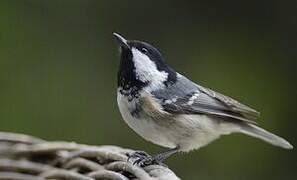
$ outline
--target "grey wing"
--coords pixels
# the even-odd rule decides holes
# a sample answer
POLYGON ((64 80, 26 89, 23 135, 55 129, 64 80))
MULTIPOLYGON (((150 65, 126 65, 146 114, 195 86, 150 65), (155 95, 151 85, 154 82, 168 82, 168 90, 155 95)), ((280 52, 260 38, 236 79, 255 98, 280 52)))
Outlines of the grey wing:
POLYGON ((231 98, 221 94, 209 89, 203 87, 196 84, 184 77, 180 75, 177 82, 173 85, 165 89, 155 92, 151 93, 157 97, 157 98, 162 100, 161 103, 164 110, 172 114, 205 114, 212 115, 224 118, 245 121, 251 123, 256 123, 252 120, 258 119, 259 113, 251 108, 248 107, 231 98))
POLYGON ((217 100, 221 102, 229 108, 234 112, 242 114, 244 116, 249 119, 254 119, 254 120, 258 118, 260 114, 259 112, 237 101, 231 98, 220 93, 214 91, 210 89, 197 85, 200 91, 217 100))

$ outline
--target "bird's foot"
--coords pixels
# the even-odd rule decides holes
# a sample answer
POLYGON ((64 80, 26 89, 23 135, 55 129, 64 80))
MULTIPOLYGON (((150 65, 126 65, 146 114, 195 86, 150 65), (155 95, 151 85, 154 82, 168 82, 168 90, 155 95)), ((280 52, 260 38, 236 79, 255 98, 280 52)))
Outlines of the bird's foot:
POLYGON ((143 151, 137 151, 131 154, 127 154, 129 162, 132 158, 132 161, 133 165, 137 165, 141 167, 143 167, 151 165, 161 165, 167 167, 163 162, 164 159, 159 155, 152 156, 147 153, 143 151))

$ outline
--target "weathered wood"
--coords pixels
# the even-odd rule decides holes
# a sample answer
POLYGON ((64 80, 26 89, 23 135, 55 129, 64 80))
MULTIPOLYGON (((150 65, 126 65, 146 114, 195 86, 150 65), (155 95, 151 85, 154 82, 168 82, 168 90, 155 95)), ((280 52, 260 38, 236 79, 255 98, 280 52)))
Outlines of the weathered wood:
POLYGON ((158 165, 153 165, 142 168, 131 163, 128 160, 127 154, 134 152, 134 150, 123 148, 116 146, 92 146, 68 142, 59 141, 51 142, 30 136, 21 134, 0 132, 0 179, 15 179, 19 180, 38 179, 69 179, 88 180, 101 179, 124 180, 132 179, 147 180, 157 179, 162 180, 177 180, 179 179, 169 168, 158 165))

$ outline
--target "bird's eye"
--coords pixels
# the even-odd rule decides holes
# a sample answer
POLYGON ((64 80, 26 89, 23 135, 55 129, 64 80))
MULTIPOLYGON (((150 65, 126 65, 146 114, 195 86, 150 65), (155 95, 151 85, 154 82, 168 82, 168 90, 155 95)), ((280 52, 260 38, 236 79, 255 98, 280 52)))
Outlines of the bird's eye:
POLYGON ((141 52, 145 54, 149 51, 145 48, 142 48, 141 51, 141 52))

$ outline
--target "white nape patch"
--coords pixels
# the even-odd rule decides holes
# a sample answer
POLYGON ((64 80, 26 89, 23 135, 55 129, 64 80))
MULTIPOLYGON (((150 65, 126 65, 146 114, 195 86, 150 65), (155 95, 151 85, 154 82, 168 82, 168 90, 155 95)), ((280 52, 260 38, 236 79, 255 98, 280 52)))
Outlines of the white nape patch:
POLYGON ((135 67, 136 78, 143 82, 148 82, 149 84, 145 89, 150 92, 155 90, 165 85, 162 83, 166 81, 168 77, 168 73, 164 71, 159 71, 157 68, 156 64, 152 61, 150 60, 148 56, 142 53, 137 49, 136 48, 132 48, 133 60, 135 67))
POLYGON ((192 105, 194 103, 195 99, 197 99, 199 97, 200 93, 198 91, 194 93, 187 103, 188 105, 192 105))

